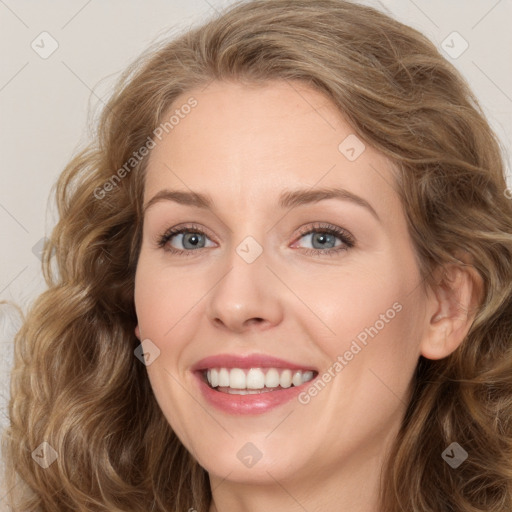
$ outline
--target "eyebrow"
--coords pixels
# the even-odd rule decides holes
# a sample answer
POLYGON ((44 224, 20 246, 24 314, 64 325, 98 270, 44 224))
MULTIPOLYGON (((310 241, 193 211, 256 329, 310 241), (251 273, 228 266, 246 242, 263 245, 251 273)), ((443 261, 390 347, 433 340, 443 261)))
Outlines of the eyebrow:
MULTIPOLYGON (((289 190, 284 191, 279 198, 278 204, 281 209, 290 208, 318 202, 323 200, 334 199, 349 201, 368 210, 380 223, 380 217, 370 203, 363 198, 345 189, 329 187, 330 188, 324 188, 289 190)), ((183 205, 212 210, 214 205, 212 198, 209 195, 191 191, 181 191, 165 189, 160 191, 147 202, 143 209, 144 213, 153 205, 158 202, 165 201, 172 201, 183 205)))

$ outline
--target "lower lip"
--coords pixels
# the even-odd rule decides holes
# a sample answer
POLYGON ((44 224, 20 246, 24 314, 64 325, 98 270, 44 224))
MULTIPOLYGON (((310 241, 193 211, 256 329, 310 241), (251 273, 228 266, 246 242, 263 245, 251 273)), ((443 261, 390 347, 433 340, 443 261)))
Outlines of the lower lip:
POLYGON ((220 392, 210 387, 203 379, 202 372, 194 372, 199 383, 200 391, 207 402, 222 411, 235 415, 260 414, 267 412, 294 399, 307 387, 312 384, 312 380, 299 386, 294 386, 276 391, 243 395, 220 392))

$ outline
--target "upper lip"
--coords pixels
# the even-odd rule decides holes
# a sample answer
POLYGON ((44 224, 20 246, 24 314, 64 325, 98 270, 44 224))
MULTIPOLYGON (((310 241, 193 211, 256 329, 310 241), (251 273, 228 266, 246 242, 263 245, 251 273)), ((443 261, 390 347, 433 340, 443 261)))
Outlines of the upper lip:
POLYGON ((204 358, 192 366, 192 371, 201 371, 213 368, 239 368, 243 369, 256 368, 282 368, 294 370, 306 370, 317 371, 314 367, 294 363, 286 360, 263 354, 238 355, 234 354, 219 354, 204 358))

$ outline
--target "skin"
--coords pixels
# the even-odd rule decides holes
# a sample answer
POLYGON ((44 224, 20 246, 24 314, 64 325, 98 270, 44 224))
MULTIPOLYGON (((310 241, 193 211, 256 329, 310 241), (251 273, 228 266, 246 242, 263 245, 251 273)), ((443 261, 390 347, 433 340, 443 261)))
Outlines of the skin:
POLYGON ((418 357, 442 358, 454 351, 468 331, 472 318, 463 312, 472 301, 473 287, 469 272, 450 268, 451 284, 425 291, 399 197, 394 189, 394 173, 390 162, 369 145, 355 161, 349 161, 337 147, 353 130, 325 96, 303 85, 276 81, 257 86, 215 81, 204 90, 193 90, 176 99, 171 112, 194 96, 199 104, 153 148, 147 169, 144 204, 165 188, 209 194, 215 203, 212 211, 165 200, 154 203, 145 213, 142 246, 136 274, 135 300, 138 322, 136 333, 140 340, 150 339, 161 352, 147 370, 158 404, 179 438, 209 474, 214 496, 210 512, 334 510, 377 512, 379 469, 400 425, 418 357), (190 367, 202 358, 221 353, 264 353, 327 371, 364 329, 374 325, 397 302, 402 308, 326 386, 304 406, 295 399, 264 414, 237 416, 216 410, 201 397, 190 367), (366 200, 375 209, 378 219, 368 209, 348 200, 331 199, 280 210, 277 197, 286 189, 331 187, 342 187, 366 200), (305 253, 309 249, 332 253, 333 242, 325 248, 298 231, 320 221, 345 229, 355 238, 355 246, 329 255, 305 253), (190 253, 180 256, 158 246, 158 238, 170 227, 195 223, 208 233, 199 251, 184 245, 180 234, 166 244, 190 253), (263 253, 250 265, 236 253, 236 247, 249 235, 261 245, 263 253), (236 453, 249 441, 262 453, 262 458, 250 469, 240 462, 236 453))

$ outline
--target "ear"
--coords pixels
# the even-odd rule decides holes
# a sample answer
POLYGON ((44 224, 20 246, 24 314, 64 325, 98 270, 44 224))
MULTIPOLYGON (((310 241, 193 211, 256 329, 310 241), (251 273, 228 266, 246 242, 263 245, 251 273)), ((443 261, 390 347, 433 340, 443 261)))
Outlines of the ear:
POLYGON ((140 330, 138 324, 135 328, 135 333, 136 337, 140 340, 140 330))
POLYGON ((436 285, 431 288, 431 296, 428 303, 428 325, 420 345, 420 352, 425 358, 436 360, 446 357, 456 350, 466 337, 470 329, 482 298, 483 286, 483 278, 470 263, 466 263, 469 258, 462 256, 460 264, 450 263, 439 268, 435 271, 436 285))

